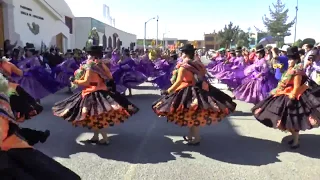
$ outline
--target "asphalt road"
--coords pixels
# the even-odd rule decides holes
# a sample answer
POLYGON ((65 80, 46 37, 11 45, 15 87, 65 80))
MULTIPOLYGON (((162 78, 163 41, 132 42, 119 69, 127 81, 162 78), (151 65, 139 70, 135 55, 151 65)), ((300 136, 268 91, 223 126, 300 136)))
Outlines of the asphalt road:
POLYGON ((125 123, 109 129, 111 144, 107 146, 84 145, 79 141, 91 138, 92 134, 89 130, 82 128, 75 128, 63 120, 53 116, 51 110, 53 103, 69 96, 61 91, 42 100, 45 111, 40 115, 22 125, 25 127, 29 127, 41 130, 50 129, 52 135, 45 144, 38 144, 37 148, 77 173, 85 180, 274 180, 318 180, 320 175, 320 147, 318 143, 320 139, 318 128, 301 135, 301 148, 292 152, 286 143, 288 134, 265 127, 252 118, 250 111, 252 105, 238 101, 237 111, 217 125, 201 128, 202 140, 201 145, 196 147, 190 147, 183 144, 181 136, 186 135, 187 130, 166 122, 165 118, 158 118, 152 111, 150 106, 159 96, 159 91, 151 89, 149 84, 144 84, 141 90, 133 90, 134 95, 130 100, 140 107, 140 112, 125 123))

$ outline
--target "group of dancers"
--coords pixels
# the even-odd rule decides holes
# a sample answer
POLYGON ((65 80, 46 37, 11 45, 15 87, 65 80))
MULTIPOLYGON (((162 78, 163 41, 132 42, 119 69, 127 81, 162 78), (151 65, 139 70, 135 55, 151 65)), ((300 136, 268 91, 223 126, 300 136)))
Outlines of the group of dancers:
POLYGON ((233 99, 251 103, 255 105, 252 109, 253 116, 260 122, 268 127, 276 128, 281 130, 290 132, 293 138, 288 142, 293 150, 300 146, 299 139, 299 131, 304 130, 311 129, 319 126, 320 111, 320 91, 318 85, 319 81, 315 78, 320 72, 319 70, 320 50, 316 47, 306 44, 302 50, 295 46, 281 49, 269 47, 264 47, 260 45, 250 54, 244 54, 241 47, 228 52, 224 49, 220 49, 219 51, 206 68, 217 80, 227 85, 234 95, 233 99), (249 61, 251 57, 255 57, 253 61, 249 61))
MULTIPOLYGON (((201 141, 200 127, 217 123, 235 111, 237 105, 234 99, 250 102, 256 104, 252 109, 254 117, 264 125, 292 133, 292 139, 289 143, 292 149, 299 148, 299 131, 318 127, 320 115, 320 88, 305 74, 305 68, 301 65, 298 47, 291 47, 286 50, 288 68, 284 70, 284 64, 280 63, 281 58, 274 53, 272 59, 274 68, 279 69, 282 74, 279 82, 269 69, 270 64, 266 58, 266 49, 260 45, 256 49, 256 58, 252 64, 246 63, 239 47, 227 53, 222 48, 219 53, 207 67, 202 62, 193 45, 187 44, 179 49, 179 54, 172 52, 163 55, 158 54, 154 61, 150 60, 148 49, 141 58, 133 51, 125 50, 121 56, 118 52, 104 52, 101 46, 92 45, 86 49, 87 58, 79 63, 72 58, 72 52, 68 51, 63 62, 52 68, 48 69, 35 54, 35 47, 25 47, 25 58, 17 63, 10 62, 7 58, 3 58, 0 65, 1 74, 0 81, 0 162, 0 177, 7 179, 81 179, 76 174, 32 147, 36 142, 44 143, 50 135, 50 131, 37 131, 32 129, 19 127, 19 124, 41 113, 43 109, 39 100, 51 93, 54 93, 67 86, 73 88, 73 93, 67 98, 54 104, 52 108, 53 114, 66 120, 74 126, 85 127, 93 131, 93 137, 86 141, 90 143, 105 146, 110 144, 105 128, 123 123, 139 111, 138 105, 131 103, 124 94, 128 88, 131 96, 130 89, 146 81, 151 82, 161 90, 161 97, 151 105, 152 110, 160 117, 166 117, 168 122, 172 122, 179 126, 188 127, 189 131, 183 138, 188 146, 199 146, 201 141), (207 82, 209 78, 207 71, 232 88, 235 97, 231 97, 207 82), (101 133, 103 139, 98 139, 101 133)), ((319 59, 319 51, 315 50, 309 56, 308 60, 315 62, 319 59)))

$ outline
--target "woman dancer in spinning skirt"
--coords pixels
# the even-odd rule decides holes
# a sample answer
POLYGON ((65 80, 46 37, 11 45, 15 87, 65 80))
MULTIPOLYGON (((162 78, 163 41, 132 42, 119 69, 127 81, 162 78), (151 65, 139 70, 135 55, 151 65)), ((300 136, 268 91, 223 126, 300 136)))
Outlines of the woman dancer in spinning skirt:
POLYGON ((244 75, 247 76, 243 79, 241 83, 233 92, 234 95, 237 100, 246 101, 244 102, 256 104, 261 101, 268 97, 271 90, 275 88, 277 84, 277 80, 275 79, 274 74, 271 73, 270 70, 268 63, 264 58, 265 54, 265 51, 264 46, 260 45, 256 47, 257 58, 252 65, 248 66, 244 69, 244 75))
POLYGON ((75 73, 75 77, 71 83, 84 87, 82 91, 74 94, 70 97, 55 104, 53 110, 53 114, 71 122, 75 126, 79 126, 88 127, 89 129, 93 129, 94 133, 93 138, 87 141, 90 143, 95 143, 101 145, 108 145, 109 141, 106 133, 102 133, 102 129, 117 124, 122 123, 134 114, 138 112, 138 108, 118 93, 107 89, 105 82, 108 79, 113 80, 112 76, 107 66, 100 60, 103 56, 103 47, 99 46, 91 46, 86 52, 91 56, 86 63, 79 68, 75 73), (103 139, 99 141, 99 134, 102 134, 103 139))
POLYGON ((127 49, 125 49, 123 55, 118 63, 118 69, 112 73, 114 79, 117 85, 117 90, 125 95, 126 90, 128 89, 129 91, 129 96, 132 96, 132 93, 131 88, 133 88, 143 83, 147 80, 147 77, 141 72, 137 70, 136 69, 137 65, 135 61, 130 57, 130 51, 127 49))
MULTIPOLYGON (((3 58, 0 62, 0 72, 4 77, 8 79, 8 80, 10 103, 11 108, 18 122, 23 122, 30 119, 35 116, 41 113, 44 108, 30 95, 18 84, 15 83, 11 75, 23 76, 23 72, 13 64, 9 62, 7 58, 3 58)), ((50 131, 48 130, 44 131, 40 131, 34 130, 27 128, 19 128, 20 134, 23 134, 23 136, 28 136, 28 142, 31 146, 39 142, 44 143, 50 135, 50 131)))
MULTIPOLYGON (((299 147, 299 131, 304 130, 311 129, 320 125, 320 88, 318 87, 312 88, 306 85, 308 78, 303 70, 303 66, 300 62, 299 52, 297 47, 290 47, 287 52, 289 66, 288 70, 284 73, 276 88, 271 93, 272 95, 254 106, 252 109, 254 116, 258 121, 268 127, 277 128, 283 131, 289 131, 292 135, 292 140, 288 142, 293 150, 299 147)), ((318 56, 313 58, 320 58, 318 56)))
POLYGON ((206 72, 205 66, 199 60, 194 60, 195 50, 192 44, 188 44, 181 48, 182 54, 183 62, 178 64, 174 72, 171 80, 173 85, 167 90, 162 92, 163 96, 152 105, 154 112, 159 116, 166 116, 167 120, 181 126, 189 126, 189 134, 183 137, 188 143, 188 145, 199 145, 200 141, 199 126, 210 125, 219 121, 235 110, 236 106, 231 97, 210 85, 204 80, 206 72))
POLYGON ((80 180, 80 177, 54 160, 37 150, 33 149, 31 145, 22 138, 29 139, 19 132, 21 132, 17 124, 16 125, 17 120, 14 114, 11 109, 8 96, 4 92, 8 90, 8 82, 2 75, 0 78, 0 124, 0 174, 1 180, 44 180, 42 179, 51 180, 63 179, 74 180, 80 180))

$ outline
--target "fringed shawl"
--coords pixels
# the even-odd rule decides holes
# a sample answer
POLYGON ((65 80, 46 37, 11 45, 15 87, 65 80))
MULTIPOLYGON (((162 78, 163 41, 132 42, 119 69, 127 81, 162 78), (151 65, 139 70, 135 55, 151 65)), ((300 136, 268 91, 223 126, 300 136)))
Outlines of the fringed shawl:
MULTIPOLYGON (((108 72, 106 72, 106 70, 103 64, 103 61, 98 60, 94 59, 95 60, 90 59, 84 64, 80 65, 79 69, 74 72, 74 80, 79 80, 84 76, 86 71, 90 70, 96 73, 103 79, 107 80, 109 76, 108 77, 108 72)), ((72 83, 72 87, 75 88, 78 86, 72 83)))
POLYGON ((17 124, 16 119, 10 105, 9 98, 6 94, 2 93, 0 93, 0 116, 10 121, 11 122, 17 124))
POLYGON ((176 81, 178 73, 178 69, 181 67, 182 67, 189 71, 193 73, 195 78, 196 78, 196 81, 203 80, 205 76, 206 72, 206 68, 205 67, 202 63, 201 61, 195 60, 188 60, 190 61, 180 63, 178 64, 177 65, 175 69, 172 74, 171 82, 172 84, 176 81))

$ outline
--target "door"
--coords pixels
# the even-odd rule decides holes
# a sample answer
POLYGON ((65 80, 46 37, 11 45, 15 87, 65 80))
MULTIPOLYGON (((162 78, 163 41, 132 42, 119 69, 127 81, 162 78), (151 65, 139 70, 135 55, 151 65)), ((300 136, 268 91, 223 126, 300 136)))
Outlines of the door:
POLYGON ((110 35, 108 38, 108 48, 112 48, 112 39, 110 35))
POLYGON ((3 48, 5 38, 4 40, 4 28, 3 13, 3 3, 0 3, 0 48, 3 48))
POLYGON ((103 49, 105 50, 107 47, 107 38, 105 34, 103 36, 103 49))
POLYGON ((62 53, 63 49, 63 34, 62 33, 58 33, 60 34, 56 35, 56 47, 58 47, 62 53))

